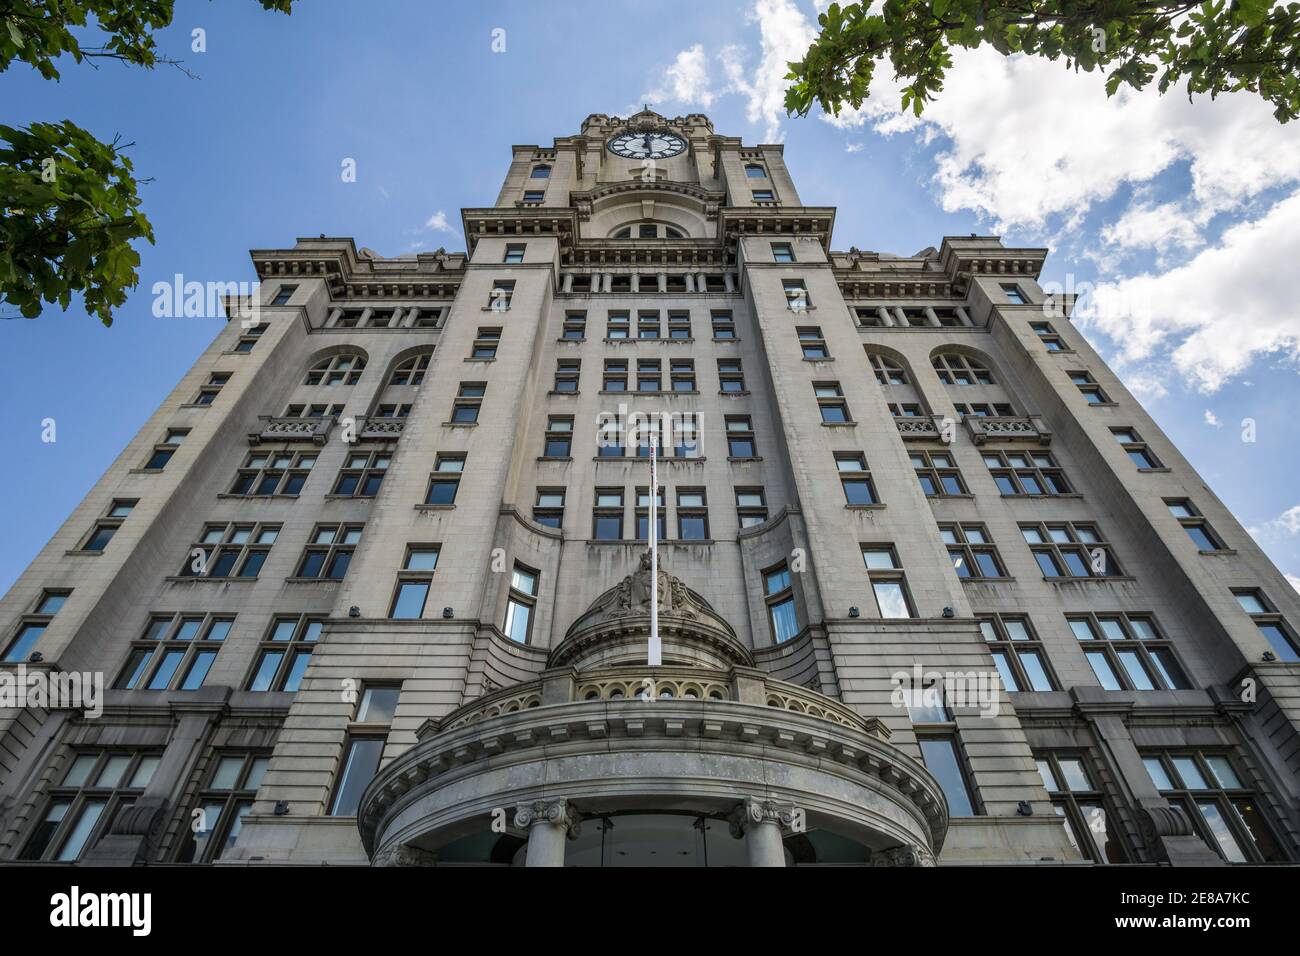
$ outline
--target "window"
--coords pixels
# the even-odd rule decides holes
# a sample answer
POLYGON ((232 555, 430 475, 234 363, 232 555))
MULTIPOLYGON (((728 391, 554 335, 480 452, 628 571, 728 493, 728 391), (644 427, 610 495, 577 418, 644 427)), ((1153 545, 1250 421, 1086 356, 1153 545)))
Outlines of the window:
POLYGON ((608 277, 608 282, 609 286, 607 291, 614 293, 630 293, 632 290, 632 277, 629 273, 624 275, 612 275, 608 277))
POLYGON ((785 563, 764 572, 765 599, 774 642, 780 644, 796 636, 799 630, 790 570, 785 563))
POLYGON ((339 313, 334 325, 335 328, 347 329, 356 328, 359 324, 361 319, 364 314, 365 309, 343 309, 339 313))
POLYGON ((922 411, 920 405, 915 403, 889 403, 888 408, 891 414, 895 418, 913 418, 922 416, 922 411))
POLYGON ((541 205, 544 201, 545 194, 543 190, 525 190, 523 196, 523 203, 531 205, 541 205))
POLYGON ((171 428, 165 432, 163 440, 154 446, 149 458, 142 469, 148 471, 160 471, 164 469, 173 456, 177 448, 182 444, 189 433, 189 429, 171 428))
POLYGON ((208 406, 212 404, 233 373, 228 372, 214 372, 209 374, 206 382, 200 389, 192 404, 200 406, 208 406))
POLYGON ((796 329, 804 360, 824 360, 830 357, 821 329, 817 327, 801 327, 796 329))
POLYGON ((382 404, 377 407, 373 417, 378 419, 393 418, 405 418, 409 416, 412 406, 409 402, 400 404, 382 404))
POLYGON ((424 308, 410 310, 413 316, 412 327, 417 328, 440 328, 443 310, 438 308, 424 308))
POLYGON ((971 416, 978 417, 990 417, 994 416, 1009 417, 1013 415, 1012 405, 1005 403, 975 403, 969 404, 955 403, 954 407, 961 419, 971 416))
POLYGON ((1051 797, 1054 811, 1061 819, 1071 845, 1085 857, 1099 863, 1122 863, 1128 860, 1119 839, 1111 834, 1104 794, 1095 784, 1082 755, 1058 753, 1035 754, 1035 760, 1045 787, 1051 797))
POLYGON ((524 257, 526 248, 526 244, 515 244, 511 243, 506 245, 503 259, 503 263, 508 264, 520 264, 524 262, 524 257))
POLYGON ((893 360, 877 353, 869 353, 869 361, 879 385, 909 385, 908 377, 902 367, 893 360))
POLYGON ((870 544, 862 546, 862 555, 876 602, 880 617, 887 619, 900 619, 916 617, 906 584, 905 577, 892 545, 870 544))
POLYGON ((728 453, 730 458, 752 458, 756 457, 755 437, 750 416, 726 416, 725 421, 725 427, 728 444, 728 453))
POLYGON ((474 360, 486 361, 495 359, 501 336, 501 328, 486 328, 480 327, 472 346, 470 358, 474 360))
POLYGON ((929 497, 947 497, 964 495, 968 492, 951 454, 947 452, 929 451, 913 451, 909 456, 925 495, 929 497))
POLYGON ((794 263, 795 259, 791 243, 772 243, 771 248, 774 261, 778 263, 794 263))
POLYGON ((244 497, 269 496, 298 497, 317 458, 314 453, 295 453, 291 451, 258 450, 249 453, 227 494, 244 497))
POLYGON ((713 311, 711 315, 713 338, 716 341, 736 340, 735 326, 732 311, 713 311))
POLYGON ((1089 664, 1102 687, 1107 690, 1142 690, 1189 689, 1190 685, 1173 651, 1172 644, 1157 628, 1153 616, 1122 613, 1069 616, 1067 620, 1089 664))
POLYGON ((1234 596, 1241 607, 1252 619, 1261 633, 1271 646, 1273 655, 1280 661, 1292 663, 1300 662, 1300 642, 1297 642, 1294 632, 1259 589, 1233 590, 1234 596))
POLYGON ((1006 577, 1004 567, 986 527, 982 524, 971 524, 941 523, 939 527, 940 535, 946 546, 956 574, 961 580, 978 580, 1001 579, 1006 577))
POLYGON ((764 489, 760 487, 737 487, 735 491, 735 496, 738 524, 741 529, 757 526, 767 521, 768 513, 764 489))
POLYGON ((533 514, 534 521, 544 526, 558 529, 562 527, 566 495, 565 489, 559 488, 538 488, 533 514))
POLYGON ((1191 540, 1201 552, 1214 552, 1227 550, 1219 537, 1210 526, 1208 522, 1188 499, 1164 499, 1172 515, 1177 519, 1191 540))
POLYGON ((378 493, 392 460, 392 452, 388 449, 371 452, 363 450, 349 453, 331 494, 339 496, 366 497, 375 497, 378 493))
POLYGON ((261 524, 210 524, 205 526, 199 540, 193 544, 179 573, 182 577, 235 578, 256 578, 278 536, 280 526, 261 524))
POLYGON ((808 310, 811 306, 804 280, 794 279, 787 279, 782 282, 788 309, 795 312, 803 312, 808 310))
POLYGON ((670 363, 671 390, 675 392, 694 392, 696 388, 696 382, 694 361, 690 359, 672 359, 670 363))
POLYGON ((843 393, 839 382, 813 382, 814 393, 819 407, 822 423, 830 425, 853 424, 851 415, 844 400, 843 393))
MULTIPOLYGON (((650 493, 648 487, 637 487, 636 492, 636 504, 635 515, 637 540, 648 541, 649 535, 649 527, 650 493)), ((667 520, 663 487, 658 487, 655 498, 656 520, 655 524, 657 541, 663 541, 667 539, 667 520)))
POLYGON ((620 420, 613 414, 603 414, 598 425, 597 448, 597 455, 602 458, 617 457, 623 456, 623 426, 620 420))
POLYGON ((987 643, 1004 687, 1010 693, 1027 691, 1044 692, 1057 689, 1048 670, 1046 654, 1027 617, 995 614, 979 617, 980 630, 987 643))
POLYGON ((959 750, 956 734, 918 734, 918 743, 925 766, 937 780, 947 800, 950 817, 976 816, 971 789, 959 750))
POLYGON ((510 639, 521 644, 527 644, 534 612, 538 587, 538 572, 517 563, 513 567, 504 626, 504 633, 510 639))
POLYGON ((538 165, 533 168, 530 174, 530 178, 537 179, 549 179, 551 174, 551 167, 547 165, 538 165))
POLYGON ((595 505, 593 512, 593 540, 622 540, 623 510, 624 504, 623 497, 624 493, 622 488, 596 488, 595 505))
POLYGON ((757 164, 751 163, 745 165, 745 171, 747 178, 766 178, 767 175, 764 166, 757 164))
POLYGON ((1002 496, 1052 496, 1070 494, 1071 488, 1050 452, 1043 449, 1027 449, 1023 451, 1005 451, 987 450, 983 452, 983 460, 1002 496))
POLYGON ((142 636, 132 644, 126 663, 114 685, 116 689, 181 690, 196 690, 201 686, 233 625, 234 617, 214 617, 210 615, 181 613, 151 616, 142 636))
POLYGON ((417 386, 423 383, 431 361, 432 353, 426 352, 406 359, 397 365, 388 383, 391 386, 417 386))
POLYGON ((1118 576, 1121 572, 1109 547, 1102 539, 1095 525, 1068 523, 1064 524, 1047 524, 1020 525, 1022 534, 1046 579, 1118 576))
POLYGON ((117 815, 134 804, 143 794, 160 762, 160 756, 155 753, 113 749, 98 751, 80 751, 73 754, 59 784, 50 788, 45 806, 17 858, 23 861, 76 861, 106 833, 117 815))
POLYGON ((455 424, 476 424, 486 389, 486 383, 461 383, 458 389, 457 397, 453 405, 450 423, 455 424))
POLYGON ((717 359, 717 365, 720 389, 721 393, 741 393, 745 391, 745 384, 741 359, 717 359))
POLYGON ((676 413, 673 418, 673 440, 672 453, 675 458, 698 458, 700 453, 698 417, 695 413, 676 413))
POLYGON ((581 366, 581 359, 557 359, 557 365, 555 378, 554 389, 557 393, 578 393, 579 385, 581 366))
POLYGON ((1098 405, 1113 404, 1089 372, 1081 370, 1067 372, 1069 376, 1089 405, 1098 405))
POLYGON ((340 776, 329 815, 349 817, 355 816, 363 792, 376 773, 383 753, 385 736, 348 735, 340 776))
POLYGON ((281 285, 278 289, 270 304, 273 306, 282 306, 287 305, 291 297, 298 289, 298 285, 281 285))
POLYGON ((258 654, 246 685, 246 690, 258 692, 278 691, 297 692, 305 672, 312 652, 321 635, 324 623, 322 619, 305 616, 276 616, 259 646, 258 654))
POLYGON ((585 341, 586 311, 568 311, 565 315, 562 331, 562 339, 568 341, 585 341))
POLYGON ((454 505, 466 459, 464 454, 439 454, 435 461, 435 470, 431 476, 424 503, 428 505, 447 506, 454 505))
POLYGON ((1030 322, 1030 329, 1039 337, 1048 352, 1068 351, 1064 341, 1049 322, 1030 322))
POLYGON ((350 354, 341 354, 322 359, 314 364, 308 372, 303 384, 307 386, 355 385, 359 381, 367 362, 363 356, 350 354))
POLYGON ((1154 469, 1161 467, 1159 460, 1154 456, 1149 447, 1133 428, 1112 428, 1111 433, 1121 445, 1132 462, 1136 465, 1139 470, 1154 469))
POLYGON ((369 316, 366 322, 366 328, 376 329, 379 328, 389 328, 395 315, 395 311, 391 309, 372 308, 369 316))
POLYGON ((865 506, 880 503, 864 455, 856 452, 836 452, 834 458, 848 506, 865 506))
POLYGON ((627 390, 628 380, 628 360, 612 360, 606 359, 604 365, 604 373, 602 383, 603 390, 607 392, 622 392, 627 390))
POLYGON ((488 307, 491 311, 507 311, 510 307, 515 286, 514 280, 499 280, 494 280, 490 293, 488 307))
POLYGON ((545 437, 543 457, 550 458, 569 458, 571 454, 571 448, 574 420, 572 416, 549 416, 545 437))
POLYGON ((339 416, 342 412, 345 405, 339 404, 330 405, 322 404, 303 405, 298 404, 290 404, 286 409, 284 417, 291 418, 311 418, 318 419, 330 416, 339 416))
POLYGON ((210 863, 220 859, 234 846, 242 827, 243 818, 251 809, 258 790, 269 766, 270 758, 267 754, 240 752, 218 752, 213 759, 195 809, 200 812, 188 818, 197 822, 197 830, 191 825, 175 861, 182 863, 210 863))
POLYGON ((636 443, 636 453, 637 457, 649 459, 650 455, 651 440, 654 439, 661 456, 664 451, 664 446, 661 433, 662 429, 662 418, 654 417, 641 423, 637 428, 635 437, 636 443))
POLYGON ((1026 299, 1017 285, 1013 283, 1003 283, 1001 286, 1002 293, 1010 303, 1023 305, 1028 303, 1026 299))
POLYGON ((303 579, 317 579, 342 580, 349 566, 356 545, 361 539, 362 525, 331 525, 317 525, 299 564, 296 577, 303 579))
POLYGON ((973 385, 995 385, 991 372, 983 365, 962 354, 952 353, 941 353, 933 357, 932 364, 940 380, 946 385, 968 386, 973 385))
POLYGON ((258 325, 244 329, 242 334, 237 341, 233 351, 237 353, 250 353, 266 330, 267 325, 264 323, 258 325))
POLYGON ((418 545, 408 545, 401 570, 398 574, 393 601, 388 615, 390 619, 420 619, 423 615, 427 598, 436 569, 440 551, 437 545, 418 545))
POLYGON ((706 540, 710 539, 708 519, 706 493, 704 488, 678 488, 676 492, 677 500, 678 538, 682 540, 706 540))
POLYGON ((1205 751, 1169 751, 1143 754, 1143 761, 1157 790, 1185 813, 1205 842, 1229 863, 1287 862, 1288 856, 1274 836, 1274 831, 1253 793, 1246 785, 1228 754, 1205 751))
POLYGON ((661 338, 660 315, 659 311, 640 311, 638 315, 638 339, 647 340, 661 338))
POLYGON ((662 386, 661 363, 659 359, 642 359, 637 361, 637 392, 658 392, 663 390, 662 386))
POLYGON ((612 311, 607 314, 606 327, 606 338, 612 340, 621 340, 629 338, 630 332, 630 313, 625 311, 612 311))
POLYGON ((5 662, 24 662, 29 660, 32 650, 68 597, 73 592, 61 589, 57 590, 45 589, 36 604, 33 613, 23 616, 20 620, 17 631, 2 659, 5 662))
POLYGON ((685 311, 668 311, 668 326, 669 340, 688 340, 692 338, 691 321, 690 313, 685 311))
POLYGON ((100 552, 104 551, 118 529, 132 512, 137 501, 133 499, 114 499, 106 514, 96 522, 78 550, 89 552, 100 552))
POLYGON ((752 198, 755 203, 774 202, 774 194, 772 190, 767 189, 761 190, 752 190, 752 198))

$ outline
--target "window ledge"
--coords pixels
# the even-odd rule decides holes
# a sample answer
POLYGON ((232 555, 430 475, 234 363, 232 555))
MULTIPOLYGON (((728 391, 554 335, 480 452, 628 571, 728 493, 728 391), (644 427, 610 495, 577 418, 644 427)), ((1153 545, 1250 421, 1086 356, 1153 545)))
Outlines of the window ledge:
POLYGON ((1016 578, 1012 576, 994 577, 959 577, 959 581, 963 583, 1012 583, 1016 581, 1016 578))
POLYGON ((164 469, 133 468, 129 470, 128 474, 149 475, 157 475, 163 473, 164 469))
POLYGON ((826 422, 821 422, 822 427, 831 428, 854 428, 858 424, 856 421, 834 422, 826 422))
POLYGON ((357 495, 337 494, 331 493, 323 495, 323 500, 358 501, 372 501, 377 495, 357 495))
MULTIPOLYGON (((648 539, 588 539, 584 542, 589 545, 604 546, 629 546, 648 547, 648 539)), ((717 539, 658 539, 657 545, 688 546, 710 546, 717 543, 717 539)))
POLYGON ((930 500, 957 500, 968 499, 972 500, 977 496, 969 493, 961 494, 944 494, 926 495, 925 497, 930 500))
POLYGON ((714 338, 710 340, 716 344, 738 344, 743 340, 738 337, 734 338, 714 338))
POLYGON ((835 361, 834 356, 824 356, 826 357, 816 358, 804 357, 801 361, 812 363, 822 363, 835 361))
POLYGON ((444 422, 441 426, 449 428, 473 428, 478 426, 477 422, 468 423, 460 422, 444 422))
POLYGON ((719 390, 718 395, 726 397, 742 397, 749 396, 752 394, 750 390, 746 389, 733 391, 719 390))
POLYGON ((557 344, 581 345, 586 341, 585 337, 580 339, 568 339, 561 337, 556 340, 557 344))
POLYGON ((736 457, 732 456, 728 456, 727 461, 733 463, 758 462, 762 462, 763 458, 760 456, 736 457))
POLYGON ((1137 578, 1130 575, 1110 575, 1106 576, 1072 577, 1061 576, 1057 577, 1043 577, 1043 581, 1053 584, 1076 583, 1121 582, 1136 582, 1137 578))
POLYGON ((858 504, 846 503, 844 507, 848 510, 857 511, 870 511, 881 510, 887 507, 884 503, 879 502, 868 504, 858 504))
POLYGON ((1111 401, 1103 402, 1087 403, 1088 407, 1101 408, 1112 408, 1119 407, 1119 403, 1111 401))
POLYGON ((105 550, 74 549, 70 549, 64 552, 65 556, 99 556, 104 554, 105 550))
MULTIPOLYGON (((621 455, 617 456, 596 456, 591 459, 595 462, 638 462, 648 464, 650 460, 648 456, 621 455)), ((661 456, 656 459, 659 464, 670 463, 703 463, 708 460, 706 456, 691 457, 687 456, 661 456)), ((739 459, 743 460, 762 460, 760 459, 739 459)))
POLYGON ((553 389, 547 392, 548 396, 577 396, 581 394, 580 390, 566 391, 553 389))
POLYGON ((501 313, 510 311, 510 306, 502 307, 485 306, 487 307, 481 307, 480 311, 485 312, 490 312, 501 313))
MULTIPOLYGON (((300 496, 296 495, 243 495, 231 493, 219 493, 216 497, 220 500, 242 500, 262 502, 269 502, 277 500, 294 501, 298 500, 300 496)), ((351 497, 349 496, 333 496, 327 495, 324 497, 351 497)))
POLYGON ((542 462, 569 462, 573 461, 573 456, 538 456, 537 461, 542 462))
POLYGON ((1002 494, 1000 497, 1004 499, 1021 500, 1046 500, 1048 501, 1058 499, 1082 499, 1084 496, 1080 493, 1064 493, 1054 495, 1008 494, 1002 494))
POLYGON ((342 584, 343 578, 338 579, 325 577, 321 578, 307 577, 297 577, 291 576, 284 579, 287 584, 342 584))
POLYGON ((497 360, 495 357, 489 358, 468 356, 462 359, 463 362, 472 363, 491 363, 497 360))
POLYGON ((440 504, 418 503, 413 506, 415 510, 432 512, 437 511, 450 511, 456 508, 456 504, 440 504))
POLYGON ((194 403, 190 402, 182 403, 177 407, 185 409, 204 409, 211 408, 215 401, 212 403, 194 403))
POLYGON ((1239 552, 1235 549, 1231 549, 1225 548, 1223 549, 1209 549, 1211 550, 1202 549, 1198 550, 1198 554, 1205 556, 1236 556, 1239 552))
POLYGON ((1063 348, 1059 349, 1044 349, 1048 354, 1065 355, 1072 355, 1077 354, 1075 350, 1067 348, 1063 348))
POLYGON ((1145 468, 1137 468, 1138 473, 1147 474, 1160 474, 1171 473, 1172 469, 1161 466, 1163 467, 1145 468))
POLYGON ((163 577, 165 581, 172 583, 194 582, 211 583, 247 583, 251 584, 256 582, 260 579, 256 577, 222 577, 202 576, 171 575, 163 577))

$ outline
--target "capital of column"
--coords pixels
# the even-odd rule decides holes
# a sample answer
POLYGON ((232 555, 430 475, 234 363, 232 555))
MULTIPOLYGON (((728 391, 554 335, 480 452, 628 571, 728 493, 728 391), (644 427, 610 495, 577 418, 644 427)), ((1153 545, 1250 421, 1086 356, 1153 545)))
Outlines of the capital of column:
POLYGON ((937 864, 933 856, 927 849, 917 845, 905 845, 872 853, 871 864, 876 867, 888 867, 909 866, 932 867, 937 864))
POLYGON ((773 824, 779 827, 793 828, 798 815, 797 808, 792 804, 784 804, 752 797, 747 797, 732 813, 729 820, 730 834, 737 839, 741 839, 748 830, 763 824, 773 824))
POLYGON ((530 829, 539 823, 563 828, 571 839, 580 835, 581 821, 565 797, 546 800, 537 800, 517 806, 514 821, 516 826, 522 829, 530 829))

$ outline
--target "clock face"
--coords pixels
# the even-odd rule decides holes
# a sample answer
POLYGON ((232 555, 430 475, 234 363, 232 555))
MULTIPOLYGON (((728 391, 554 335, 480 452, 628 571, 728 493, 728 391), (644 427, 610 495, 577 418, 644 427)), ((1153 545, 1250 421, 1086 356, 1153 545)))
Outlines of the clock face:
POLYGON ((686 148, 686 143, 682 138, 670 132, 661 130, 642 132, 624 132, 609 141, 608 148, 616 155, 630 159, 666 159, 681 154, 686 148))

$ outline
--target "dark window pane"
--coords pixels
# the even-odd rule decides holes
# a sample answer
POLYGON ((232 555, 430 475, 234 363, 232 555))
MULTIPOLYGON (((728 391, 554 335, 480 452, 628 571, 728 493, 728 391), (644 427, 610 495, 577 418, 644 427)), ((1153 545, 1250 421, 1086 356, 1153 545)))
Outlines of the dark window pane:
POLYGON ((392 613, 390 617, 394 619, 419 619, 422 615, 429 587, 428 582, 404 582, 399 587, 392 613))
POLYGON ((258 661, 257 667, 248 689, 254 691, 266 691, 271 689, 272 682, 279 667, 284 657, 284 651, 263 651, 258 661))
POLYGON ((307 649, 295 652, 290 663, 288 673, 282 689, 289 692, 295 692, 299 689, 300 683, 311 657, 311 651, 307 649))
POLYGON ((201 686, 217 655, 217 651, 200 651, 195 657, 180 686, 180 690, 195 690, 201 686))
POLYGON ((351 741, 344 763, 339 785, 331 812, 335 816, 355 816, 361 795, 374 776, 382 756, 384 740, 375 738, 359 738, 351 741))
POLYGON ((951 817, 974 816, 971 797, 962 773, 954 741, 950 738, 923 738, 919 740, 924 763, 938 781, 947 799, 951 817))
POLYGON ((459 481, 436 481, 431 484, 426 500, 426 504, 449 505, 454 503, 458 488, 459 481))

